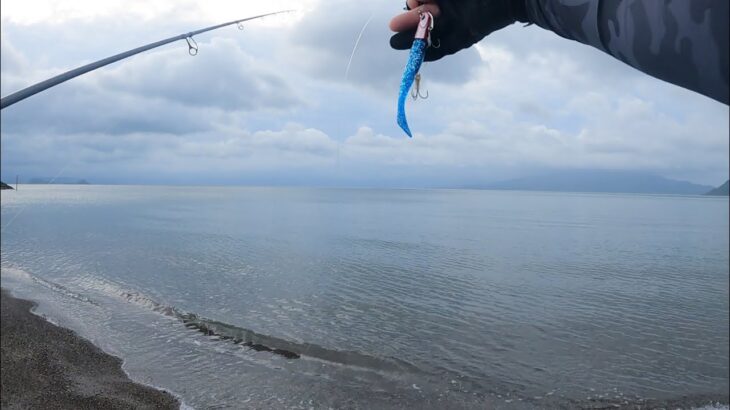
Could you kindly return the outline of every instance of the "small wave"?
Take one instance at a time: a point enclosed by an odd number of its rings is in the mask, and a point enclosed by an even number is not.
[[[2,267],[0,274],[14,277],[23,280],[30,280],[46,288],[74,299],[97,306],[99,306],[99,304],[86,296],[71,290],[66,287],[50,281],[41,278],[21,269],[10,267]]]
[[[290,341],[273,336],[258,333],[252,330],[226,323],[202,317],[194,313],[186,312],[175,307],[162,304],[143,293],[126,289],[116,284],[95,278],[88,277],[84,281],[84,285],[122,299],[136,305],[178,320],[184,324],[186,328],[197,331],[206,335],[216,337],[222,341],[239,345],[257,351],[264,351],[279,355],[289,359],[297,359],[303,356],[343,365],[359,367],[381,371],[402,372],[419,372],[417,367],[405,361],[395,358],[382,358],[351,351],[344,351],[329,349],[315,344]]]
[[[211,336],[216,336],[221,339],[245,346],[258,351],[268,351],[289,358],[297,358],[305,356],[333,363],[382,371],[403,372],[401,371],[416,372],[419,370],[413,365],[397,358],[381,358],[352,351],[345,351],[329,349],[315,344],[294,342],[271,336],[258,333],[248,329],[200,317],[190,313],[185,313],[179,317],[187,327]]]

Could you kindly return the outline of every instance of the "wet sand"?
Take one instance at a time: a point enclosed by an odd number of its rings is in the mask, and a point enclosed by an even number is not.
[[[31,313],[34,302],[14,298],[3,289],[0,296],[1,340],[1,385],[0,404],[3,409],[51,408],[64,409],[178,409],[180,405],[176,398],[166,392],[132,382],[121,368],[121,360],[104,352],[72,331],[58,327]]]

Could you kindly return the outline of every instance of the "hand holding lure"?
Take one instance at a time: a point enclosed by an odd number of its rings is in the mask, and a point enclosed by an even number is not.
[[[406,119],[405,110],[405,102],[411,88],[417,75],[420,77],[418,73],[424,59],[426,50],[431,44],[430,33],[433,28],[434,23],[433,16],[430,12],[420,12],[420,19],[411,49],[410,48],[409,58],[404,70],[401,83],[399,90],[397,118],[397,123],[406,133],[409,137],[413,137]]]

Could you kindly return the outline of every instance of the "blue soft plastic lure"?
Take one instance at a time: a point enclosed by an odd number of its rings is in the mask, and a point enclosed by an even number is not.
[[[430,31],[433,27],[433,17],[430,12],[420,13],[420,20],[409,55],[409,58],[404,70],[399,91],[398,102],[397,123],[410,138],[412,134],[408,125],[405,113],[405,102],[411,88],[423,62],[426,50],[430,43]]]

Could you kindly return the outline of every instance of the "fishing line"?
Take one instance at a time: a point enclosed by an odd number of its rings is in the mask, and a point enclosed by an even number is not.
[[[374,16],[374,10],[372,10],[370,16],[363,26],[357,38],[351,54],[346,68],[345,76],[345,80],[349,79],[348,78],[350,67],[357,48],[365,30]]]

